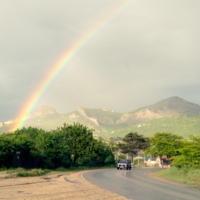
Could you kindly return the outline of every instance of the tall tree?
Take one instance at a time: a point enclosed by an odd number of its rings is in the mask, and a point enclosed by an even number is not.
[[[145,137],[144,136],[139,134],[136,131],[135,133],[131,132],[130,132],[123,138],[122,143],[119,143],[118,145],[122,153],[126,153],[130,155],[131,157],[131,161],[133,164],[133,156],[137,154],[140,150],[144,150],[149,147],[149,138]]]
[[[179,149],[183,147],[183,139],[181,136],[175,135],[171,133],[156,133],[153,138],[152,136],[150,139],[151,147],[144,152],[149,153],[156,156],[168,155],[171,156],[179,155],[180,153]]]
[[[43,167],[52,169],[60,167],[69,167],[71,163],[71,154],[70,149],[68,145],[66,139],[65,141],[65,136],[62,132],[58,132],[54,130],[51,131],[42,133],[36,138],[36,144],[35,146],[37,150],[43,158]]]
[[[77,123],[75,123],[72,125],[67,125],[66,122],[63,126],[63,127],[58,128],[57,131],[60,131],[64,133],[69,147],[73,156],[72,160],[74,163],[78,160],[77,159],[85,157],[93,157],[95,153],[93,150],[95,148],[93,148],[95,144],[93,137],[93,130],[87,128],[87,127]]]

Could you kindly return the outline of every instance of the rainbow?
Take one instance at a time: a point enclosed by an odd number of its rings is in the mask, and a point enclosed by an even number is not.
[[[105,30],[107,26],[114,22],[117,19],[125,12],[129,9],[135,7],[144,0],[130,0],[126,1],[123,1],[123,3],[119,5],[109,13],[105,16],[93,27],[87,31],[86,31],[84,35],[75,42],[60,58],[53,66],[48,73],[37,87],[34,92],[30,95],[25,104],[20,111],[17,117],[16,123],[14,123],[10,130],[11,131],[22,128],[24,126],[32,112],[36,109],[53,84],[63,72],[70,64],[83,50],[94,38],[104,30]]]

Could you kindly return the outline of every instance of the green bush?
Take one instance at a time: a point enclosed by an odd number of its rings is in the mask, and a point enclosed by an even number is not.
[[[17,130],[13,133],[1,134],[0,137],[0,168],[4,169],[8,168],[12,168],[21,167],[29,169],[34,168],[43,168],[54,169],[62,167],[67,168],[71,166],[77,167],[80,166],[86,166],[90,167],[99,166],[104,166],[105,164],[109,164],[113,162],[113,154],[110,147],[105,143],[101,141],[95,140],[93,137],[93,131],[84,126],[79,124],[69,125],[64,124],[64,126],[51,131],[43,131],[45,130],[30,127]],[[21,175],[26,175],[24,174],[28,172],[23,172]]]
[[[95,166],[95,164],[90,158],[84,157],[83,158],[79,158],[77,161],[77,165],[78,164],[77,166],[87,166],[90,167]]]
[[[115,164],[115,162],[114,155],[112,155],[108,156],[105,160],[105,164]]]
[[[172,165],[178,168],[186,168],[190,166],[194,166],[199,167],[200,165],[200,141],[199,137],[197,137],[191,136],[189,141],[185,141],[184,144],[184,146],[178,150],[180,153],[180,155],[176,156],[175,155],[172,159]]]

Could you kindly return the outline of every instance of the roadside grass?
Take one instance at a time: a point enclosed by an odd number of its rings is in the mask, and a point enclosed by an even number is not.
[[[83,166],[75,167],[63,168],[65,167],[58,168],[54,170],[46,169],[32,169],[16,168],[12,168],[8,169],[4,168],[0,168],[0,173],[8,174],[3,177],[0,178],[7,178],[24,177],[38,176],[43,175],[52,172],[76,172],[84,170],[91,170],[100,169],[113,168],[117,166],[115,164],[111,164],[109,165],[108,165],[100,167],[96,166],[95,167]]]
[[[165,170],[162,170],[156,173],[156,175],[162,178],[169,180],[174,181],[185,184],[192,185],[200,185],[200,169],[198,168],[190,167],[192,168],[184,168],[180,169],[173,167],[170,168]]]
[[[8,174],[1,178],[7,178],[22,177],[37,176],[46,174],[52,171],[48,169],[33,169],[29,170],[22,168],[11,168],[9,169],[5,169],[1,170],[3,169],[0,170],[2,174],[3,173]]]
[[[54,172],[65,172],[76,171],[87,170],[100,169],[115,168],[116,168],[116,165],[114,164],[109,164],[111,165],[100,166],[102,167],[94,166],[95,167],[83,166],[75,167],[63,168],[63,167],[55,169],[56,170],[51,170]]]
[[[134,168],[143,168],[145,166],[139,165],[134,165]]]

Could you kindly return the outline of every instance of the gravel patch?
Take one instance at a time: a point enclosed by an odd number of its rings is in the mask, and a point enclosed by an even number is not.
[[[37,200],[41,199],[48,200],[68,200],[68,199],[72,200],[101,199],[120,200],[124,200],[128,199],[100,188],[83,179],[80,175],[84,172],[71,173],[52,173],[41,176],[33,177],[21,177],[6,179],[0,179],[0,199],[13,200]]]

